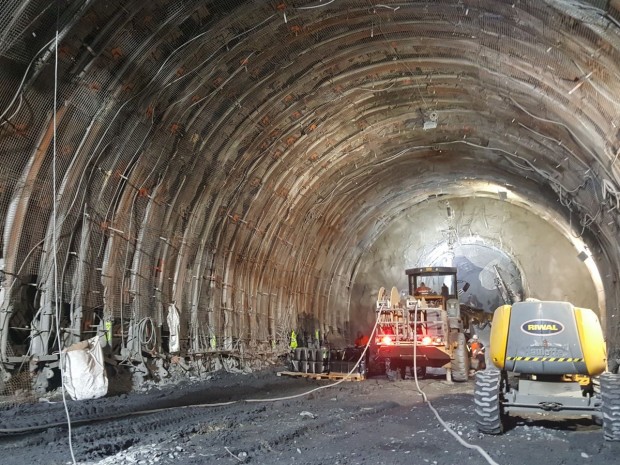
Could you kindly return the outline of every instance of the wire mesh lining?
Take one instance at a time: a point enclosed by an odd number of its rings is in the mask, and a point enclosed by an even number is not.
[[[32,57],[33,49],[28,42],[35,42],[36,36],[26,37],[25,34],[31,33],[32,29],[30,27],[34,19],[43,17],[43,21],[49,21],[51,17],[55,17],[51,11],[49,2],[45,0],[34,1],[12,0],[4,0],[0,2],[0,9],[3,13],[0,17],[0,55],[22,63],[28,63]]]
[[[316,182],[310,195],[297,181],[299,174],[290,169],[290,153],[306,154],[307,169],[317,166],[321,155],[336,163],[345,176],[357,169],[352,161],[343,161],[344,142],[337,140],[313,159],[312,142],[324,136],[308,130],[314,120],[306,99],[287,90],[300,81],[311,88],[310,76],[317,75],[314,109],[349,92],[348,98],[356,98],[378,77],[362,73],[348,83],[362,88],[354,92],[328,84],[333,76],[382,63],[381,77],[397,84],[403,75],[421,76],[422,84],[433,78],[440,82],[431,61],[441,57],[453,62],[460,45],[450,41],[470,42],[478,51],[469,58],[479,66],[478,76],[509,96],[513,81],[519,81],[576,112],[583,120],[590,118],[566,92],[570,85],[556,79],[557,88],[539,78],[544,73],[575,79],[576,67],[557,46],[546,52],[539,46],[540,34],[551,45],[566,38],[554,31],[566,18],[533,29],[526,20],[545,17],[542,7],[513,8],[503,1],[486,13],[449,2],[408,4],[397,12],[368,15],[368,2],[357,2],[349,12],[326,7],[313,13],[290,13],[286,21],[269,6],[256,1],[260,14],[232,14],[218,17],[216,41],[208,33],[192,47],[183,45],[206,30],[184,1],[153,10],[152,23],[138,14],[132,24],[106,31],[98,39],[95,55],[76,84],[63,81],[60,93],[68,108],[59,128],[59,174],[67,173],[75,150],[84,142],[84,179],[69,187],[58,205],[67,219],[62,231],[61,256],[73,253],[64,268],[63,301],[72,299],[79,260],[88,260],[88,285],[83,289],[86,312],[116,319],[154,318],[156,324],[164,324],[165,306],[173,299],[170,273],[181,259],[178,286],[187,290],[178,303],[184,323],[190,325],[191,350],[231,349],[248,340],[267,342],[285,336],[297,310],[312,306],[312,294],[323,284],[318,277],[312,284],[280,260],[261,250],[263,240],[275,243],[278,250],[291,250],[301,242],[289,224],[299,224],[306,211],[292,209],[292,200],[303,194],[325,205],[335,190],[329,182]],[[35,249],[48,230],[51,201],[50,149],[33,190],[18,255],[28,273],[37,274],[46,270],[40,260],[50,251]],[[31,134],[41,134],[49,123],[40,117],[50,105],[48,97],[29,88],[24,95],[26,104],[11,121],[14,126],[29,122]],[[7,191],[11,191],[36,145],[13,135],[2,146],[13,147]],[[587,84],[582,89],[605,121],[618,116],[618,109]],[[159,185],[161,172],[172,178],[187,177],[178,199],[174,187]],[[75,250],[82,220],[89,226],[89,250]],[[570,26],[581,36],[596,45],[598,35],[576,23]],[[329,53],[311,49],[321,39],[338,35],[340,40],[325,46]],[[316,131],[335,128],[328,112]],[[339,130],[374,122],[370,116],[363,121],[346,122]],[[251,98],[259,95],[271,108],[254,108]],[[248,129],[247,120],[268,113],[270,117]],[[330,58],[347,46],[351,52],[336,63]],[[7,210],[11,196],[4,194],[0,199],[0,213]],[[205,202],[207,188],[226,194]],[[259,49],[260,41],[282,42],[282,46]],[[314,218],[308,225],[336,234]],[[612,80],[603,83],[612,95],[619,95]],[[421,47],[412,37],[437,40]],[[605,137],[596,119],[587,123]],[[596,196],[587,199],[588,208],[596,209]],[[251,34],[244,35],[263,20],[268,21]],[[232,140],[242,130],[247,141]],[[201,254],[201,269],[196,270],[196,254]],[[418,94],[433,102],[426,88]],[[205,251],[200,247],[204,237],[209,237]],[[168,27],[152,35],[167,20]],[[420,72],[412,66],[418,59]]]
[[[31,403],[36,401],[36,396],[33,390],[33,381],[31,372],[27,370],[21,370],[13,373],[8,381],[0,380],[0,407],[5,408],[25,403]],[[4,376],[4,372],[0,371],[0,377]]]

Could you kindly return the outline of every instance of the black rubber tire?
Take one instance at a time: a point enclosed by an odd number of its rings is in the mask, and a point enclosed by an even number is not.
[[[452,380],[456,382],[464,382],[469,379],[470,362],[465,335],[462,333],[458,333],[457,338],[457,346],[454,355],[454,359],[451,364],[452,376]]]
[[[501,434],[503,430],[502,414],[500,397],[501,375],[500,371],[494,370],[477,371],[475,378],[475,388],[474,393],[475,411],[477,426],[479,431],[486,434]]]
[[[620,441],[620,374],[604,373],[600,376],[600,384],[602,404],[601,409],[603,420],[603,431],[605,440],[612,441]]]

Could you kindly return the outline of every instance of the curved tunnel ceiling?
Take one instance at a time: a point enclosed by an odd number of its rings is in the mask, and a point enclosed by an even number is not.
[[[430,197],[441,196],[468,181],[497,184],[561,215],[590,246],[603,273],[608,305],[617,306],[619,169],[616,162],[620,152],[620,24],[614,2],[504,1],[374,2],[357,0],[323,1],[130,1],[5,2],[0,22],[0,116],[0,211],[5,277],[0,320],[3,358],[12,350],[6,322],[19,316],[34,316],[32,354],[48,353],[55,275],[74,340],[95,314],[106,319],[166,322],[166,307],[173,301],[181,311],[186,349],[196,352],[243,343],[258,347],[286,343],[286,333],[306,319],[326,332],[344,328],[348,317],[345,311],[330,311],[330,303],[349,292],[356,265],[367,248],[400,212]],[[19,289],[30,282],[38,288],[34,309],[25,310]],[[608,334],[617,339],[618,317],[608,320]]]

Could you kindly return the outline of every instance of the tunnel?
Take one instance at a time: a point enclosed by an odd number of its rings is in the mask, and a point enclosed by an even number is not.
[[[618,351],[620,339],[618,230],[620,223],[620,1],[614,0],[439,0],[435,1],[299,0],[5,1],[0,2],[0,270],[0,354],[3,380],[26,370],[46,388],[61,349],[101,334],[111,358],[137,366],[156,359],[212,360],[269,360],[288,353],[291,333],[344,346],[372,324],[379,287],[406,287],[405,268],[455,265],[471,287],[463,295],[490,313],[499,304],[530,298],[565,301],[594,310],[602,322],[610,354]]]

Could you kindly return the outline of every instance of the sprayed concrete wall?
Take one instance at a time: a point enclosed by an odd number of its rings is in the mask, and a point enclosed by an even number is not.
[[[546,220],[512,203],[486,198],[464,198],[447,201],[430,201],[403,213],[375,243],[362,260],[353,287],[350,308],[351,334],[372,327],[374,315],[373,308],[378,289],[382,286],[389,288],[396,285],[400,290],[408,288],[404,269],[432,265],[449,265],[449,263],[429,263],[425,261],[440,256],[434,252],[438,248],[449,249],[448,242],[454,241],[453,248],[464,241],[475,241],[492,245],[512,258],[521,272],[523,283],[524,298],[530,297],[545,300],[565,300],[582,307],[590,308],[601,314],[596,288],[587,266],[578,256],[579,250]],[[447,207],[450,206],[452,217],[448,217]]]

